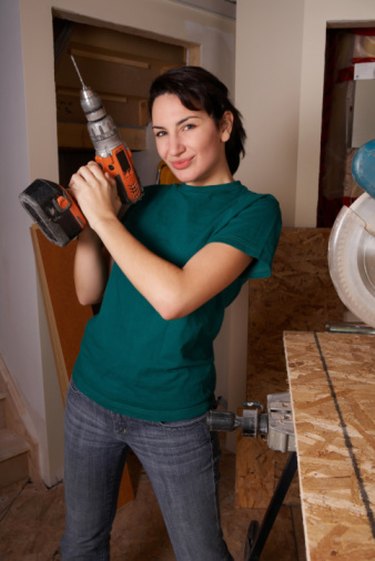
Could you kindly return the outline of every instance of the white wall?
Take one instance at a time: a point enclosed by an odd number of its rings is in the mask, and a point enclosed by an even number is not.
[[[315,227],[318,193],[321,121],[324,77],[325,36],[327,23],[343,26],[361,25],[366,22],[375,22],[375,2],[370,0],[261,0],[237,0],[236,79],[237,104],[242,111],[246,120],[249,138],[248,155],[240,169],[240,178],[257,191],[274,193],[281,203],[285,226]]]
[[[7,1],[1,3],[0,32],[1,109],[0,158],[1,169],[0,182],[1,203],[0,208],[0,344],[0,351],[7,367],[21,392],[27,409],[28,427],[31,434],[39,444],[40,460],[46,480],[50,482],[48,476],[50,461],[48,453],[49,437],[46,425],[45,386],[43,376],[40,330],[40,320],[43,321],[38,312],[38,290],[36,281],[34,259],[28,228],[28,221],[18,201],[18,195],[30,182],[30,152],[26,141],[27,123],[25,103],[22,48],[19,9],[18,2]],[[56,405],[56,411],[62,408],[59,400]],[[61,476],[61,468],[57,467],[57,474]],[[53,448],[54,427],[52,427],[52,444]],[[58,458],[59,452],[50,456]]]
[[[28,428],[39,443],[41,472],[43,478],[48,485],[55,483],[62,475],[62,405],[44,310],[39,291],[32,247],[29,232],[30,220],[18,201],[18,194],[37,177],[45,177],[52,180],[58,180],[58,168],[52,22],[52,4],[60,13],[71,14],[73,19],[86,16],[127,31],[132,30],[174,40],[179,44],[201,43],[201,64],[216,74],[232,89],[234,81],[234,20],[166,0],[71,0],[1,0],[0,13],[1,130],[0,153],[2,171],[0,178],[1,201],[0,212],[0,352],[28,408],[32,421]],[[230,339],[230,327],[225,329],[220,342],[220,351],[227,361],[218,365],[220,376],[233,376],[227,369],[232,353],[236,353],[236,347]]]
[[[282,204],[284,222],[293,223],[295,202],[297,145],[298,139],[298,115],[303,19],[303,0],[238,0],[237,6],[236,79],[236,102],[244,117],[248,136],[246,157],[241,165],[240,172],[241,179],[249,187],[258,192],[272,192]]]

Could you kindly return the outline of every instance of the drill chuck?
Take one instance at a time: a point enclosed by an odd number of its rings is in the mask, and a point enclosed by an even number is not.
[[[102,118],[107,114],[102,104],[101,98],[88,86],[84,86],[81,90],[80,95],[80,101],[81,107],[88,121],[93,121],[98,120]]]
[[[87,127],[89,135],[96,152],[96,156],[106,158],[111,154],[112,150],[121,144],[121,140],[116,127],[112,118],[107,114],[100,97],[89,87],[85,86],[81,89],[80,103],[87,120]]]
[[[96,156],[106,158],[110,155],[115,148],[122,144],[119,134],[112,118],[107,113],[104,107],[100,96],[90,87],[84,83],[73,55],[72,60],[82,85],[80,96],[80,103],[87,120],[87,126],[90,137],[96,152]]]

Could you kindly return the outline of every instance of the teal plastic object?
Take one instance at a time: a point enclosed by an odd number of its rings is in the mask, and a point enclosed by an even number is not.
[[[363,188],[370,196],[375,198],[375,139],[373,139],[361,146],[357,151],[353,158],[352,165],[352,174],[355,180],[361,188]]]

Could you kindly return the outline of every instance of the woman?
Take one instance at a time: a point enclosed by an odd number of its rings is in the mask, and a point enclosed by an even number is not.
[[[118,218],[119,205],[114,182],[92,161],[72,176],[70,187],[89,223],[78,241],[75,263],[76,294],[83,305],[102,301],[100,311],[88,324],[74,370],[66,408],[65,459],[66,526],[62,544],[62,560],[107,560],[109,556],[109,537],[116,506],[118,487],[129,447],[138,456],[151,481],[162,511],[177,561],[222,561],[232,559],[221,533],[216,491],[218,454],[217,439],[208,430],[205,417],[208,410],[214,406],[215,372],[212,344],[221,326],[225,308],[232,302],[247,279],[270,275],[272,259],[280,232],[280,214],[278,202],[272,196],[254,194],[232,177],[244,152],[245,133],[239,113],[228,98],[227,87],[203,68],[189,66],[170,70],[156,79],[150,88],[149,107],[157,150],[180,183],[146,187],[143,200],[130,207],[122,219]],[[109,273],[107,254],[113,263]]]

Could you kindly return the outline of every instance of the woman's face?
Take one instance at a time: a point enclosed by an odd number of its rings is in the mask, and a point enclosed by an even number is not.
[[[152,110],[152,127],[154,132],[158,154],[165,162],[179,181],[194,186],[202,186],[213,185],[230,182],[233,178],[229,170],[225,154],[225,143],[229,138],[232,126],[233,117],[231,112],[225,112],[219,128],[211,117],[204,110],[191,110],[185,107],[176,95],[167,93],[159,96],[155,99]]]

